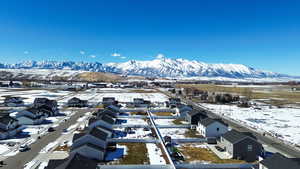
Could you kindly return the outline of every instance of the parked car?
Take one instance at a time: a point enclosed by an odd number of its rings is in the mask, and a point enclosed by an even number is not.
[[[67,129],[63,129],[64,134],[65,133],[69,131]]]
[[[20,152],[24,152],[29,150],[30,148],[29,149],[28,145],[21,145],[19,149]]]
[[[48,132],[52,132],[56,130],[52,127],[49,127],[48,130]]]

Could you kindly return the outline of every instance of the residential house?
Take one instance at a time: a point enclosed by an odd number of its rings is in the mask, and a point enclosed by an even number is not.
[[[188,112],[187,113],[185,119],[187,121],[192,125],[194,126],[198,125],[198,123],[199,121],[204,119],[208,117],[209,116],[207,116],[205,111],[201,111],[194,109]]]
[[[222,147],[231,155],[233,159],[237,159],[244,160],[248,162],[252,162],[258,159],[258,158],[262,153],[263,148],[261,143],[258,142],[255,136],[254,137],[251,133],[243,132],[239,132],[235,130],[230,130],[232,131],[229,131],[223,135],[222,135],[218,144]]]
[[[0,139],[7,139],[7,138],[15,136],[21,129],[20,124],[19,126],[18,120],[14,118],[9,116],[9,114],[5,114],[0,116]]]
[[[107,83],[93,83],[93,84],[95,87],[96,88],[107,88]]]
[[[117,114],[116,112],[106,108],[107,109],[101,109],[97,111],[95,115],[97,116],[101,116],[105,114],[111,117],[112,118],[116,118],[118,116],[118,112]]]
[[[67,106],[70,107],[87,107],[88,105],[88,101],[86,100],[82,100],[76,97],[71,98],[69,101],[68,99]]]
[[[105,148],[98,145],[97,145],[90,143],[86,143],[76,147],[72,146],[71,150],[71,154],[75,153],[75,154],[77,153],[90,159],[101,161],[103,161],[105,156],[106,149]]]
[[[33,125],[40,124],[44,121],[47,116],[48,118],[48,110],[39,108],[32,107],[25,110],[23,110],[16,115],[16,117],[21,125]]]
[[[199,133],[205,137],[219,137],[227,132],[228,132],[228,125],[220,119],[213,119],[208,117],[203,120],[200,120],[198,123],[197,128],[196,128]]]
[[[74,134],[73,138],[73,142],[72,146],[76,147],[82,144],[86,143],[90,143],[101,146],[102,147],[106,148],[107,144],[107,140],[108,136],[107,132],[104,131],[99,128],[101,127],[95,127],[83,133],[80,133]]]
[[[4,105],[10,107],[24,106],[24,102],[23,102],[22,98],[18,97],[14,97],[8,96],[6,97],[5,97],[4,101]]]
[[[53,115],[57,115],[59,113],[57,101],[55,100],[51,100],[47,98],[35,98],[33,105],[33,107],[37,107],[36,108],[43,106],[48,107],[48,109],[50,109],[53,113]]]
[[[169,98],[169,101],[167,103],[167,107],[174,108],[181,104],[181,99],[179,98]]]
[[[47,167],[44,169],[99,169],[97,161],[89,158],[78,153],[72,153],[68,158],[64,159],[59,159],[49,160]]]
[[[110,105],[117,105],[118,102],[115,100],[115,97],[103,97],[102,100],[103,107],[105,108]]]
[[[275,153],[270,157],[263,160],[259,162],[259,169],[300,169],[300,158],[288,158],[283,155],[279,153]]]
[[[115,124],[115,122],[116,120],[110,116],[105,114],[103,115],[99,115],[101,116],[96,117],[96,121],[95,119],[91,120],[92,118],[90,119],[89,124],[89,128],[93,128],[97,126],[102,126],[106,128],[112,129],[114,124]]]
[[[151,103],[150,101],[146,100],[145,100],[142,98],[135,98],[134,97],[133,102],[134,107],[149,107]]]
[[[189,105],[181,104],[180,103],[177,107],[176,112],[182,117],[186,117],[187,112],[188,112],[194,109],[193,108],[193,107]]]
[[[113,112],[115,112],[117,115],[121,112],[120,107],[122,106],[116,105],[110,105],[105,108]]]
[[[73,145],[72,143],[71,153],[78,153],[85,156],[90,158],[93,159],[102,161],[104,159],[105,153],[106,151],[108,134],[102,130],[97,127],[94,127],[86,133],[82,133],[76,134],[73,137]]]

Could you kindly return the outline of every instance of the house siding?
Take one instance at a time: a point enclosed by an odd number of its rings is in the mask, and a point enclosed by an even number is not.
[[[104,154],[105,152],[100,151],[87,146],[82,146],[84,147],[81,147],[72,151],[72,153],[78,153],[86,157],[97,160],[102,161],[104,160]]]
[[[107,143],[105,141],[101,140],[89,135],[84,135],[86,136],[83,136],[80,138],[74,141],[74,142],[72,146],[74,147],[79,146],[86,143],[89,143],[103,147],[106,147],[107,145]]]
[[[202,125],[199,121],[197,128],[197,131],[202,135],[205,137],[219,137],[228,131],[228,127],[220,123],[216,122],[213,123],[207,126]]]
[[[234,152],[233,157],[238,159],[242,159],[248,162],[252,162],[258,159],[258,157],[261,153],[262,147],[262,145],[256,141],[250,138],[245,138],[239,142],[234,144]],[[248,145],[252,146],[252,151],[247,151]]]

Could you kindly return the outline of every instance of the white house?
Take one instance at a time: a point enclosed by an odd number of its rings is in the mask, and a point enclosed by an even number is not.
[[[199,133],[205,137],[219,137],[224,134],[228,131],[228,125],[221,120],[220,119],[204,118],[206,119],[202,120],[199,121],[197,126],[196,129]]]

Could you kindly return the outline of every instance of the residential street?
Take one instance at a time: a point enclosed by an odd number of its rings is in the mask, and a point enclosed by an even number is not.
[[[4,161],[4,165],[0,168],[7,169],[23,169],[25,164],[33,160],[45,146],[54,141],[61,136],[62,132],[63,129],[67,128],[76,123],[77,123],[77,119],[78,119],[85,114],[85,113],[91,111],[88,109],[84,109],[86,110],[79,110],[65,122],[61,122],[59,126],[55,127],[55,131],[49,133],[45,135],[40,139],[39,139],[34,143],[30,145],[31,150],[24,152],[20,152],[16,155],[11,157],[9,157],[5,160]]]

